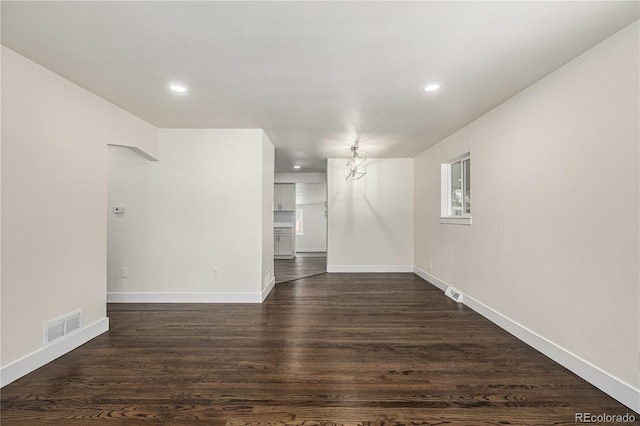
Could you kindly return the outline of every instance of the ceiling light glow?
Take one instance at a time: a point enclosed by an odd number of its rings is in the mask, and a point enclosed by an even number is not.
[[[185,93],[189,90],[184,85],[178,84],[172,84],[169,86],[171,90],[177,93]]]
[[[299,169],[302,167],[299,165],[294,165],[293,168],[295,169]]]
[[[423,87],[423,91],[427,92],[431,92],[439,90],[441,88],[441,84],[437,83],[433,83]]]

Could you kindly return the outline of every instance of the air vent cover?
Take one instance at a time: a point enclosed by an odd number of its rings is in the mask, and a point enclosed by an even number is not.
[[[67,334],[71,332],[81,328],[82,326],[82,317],[81,312],[77,312],[75,313],[70,315],[66,317],[65,322],[65,334]]]
[[[61,317],[60,317],[45,323],[45,337],[44,335],[45,346],[50,344],[62,338],[66,335],[82,328],[82,310],[78,310]]]
[[[464,295],[457,290],[452,287],[448,287],[445,292],[445,295],[458,303],[464,303]]]
[[[56,320],[46,324],[45,329],[45,344],[49,344],[65,335],[65,318]]]

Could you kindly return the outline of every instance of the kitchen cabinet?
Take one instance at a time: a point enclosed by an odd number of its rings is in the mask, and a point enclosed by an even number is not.
[[[274,211],[294,211],[296,204],[295,184],[274,184]]]
[[[274,256],[277,258],[285,259],[283,258],[293,259],[295,251],[294,244],[295,244],[293,232],[293,228],[274,228]]]

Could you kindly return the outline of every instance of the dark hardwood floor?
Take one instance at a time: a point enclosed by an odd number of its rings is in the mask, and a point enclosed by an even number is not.
[[[277,284],[326,273],[326,257],[301,257],[299,256],[291,260],[287,259],[286,260],[278,259],[274,260],[274,273]]]
[[[413,274],[326,274],[277,285],[263,305],[169,304],[109,304],[110,331],[2,389],[1,425],[83,425],[106,424],[149,425],[337,425],[574,425],[575,412],[623,414],[630,410],[470,310],[455,303]]]

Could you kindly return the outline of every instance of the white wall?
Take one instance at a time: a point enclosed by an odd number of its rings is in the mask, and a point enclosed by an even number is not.
[[[296,204],[324,204],[327,199],[327,187],[326,182],[314,182],[312,183],[296,183]]]
[[[107,328],[106,309],[106,278],[107,144],[124,142],[142,151],[157,144],[157,129],[152,126],[6,48],[2,47],[2,189],[2,287],[1,308],[2,346],[2,385],[6,384],[55,357],[52,353],[61,354]],[[44,322],[77,309],[83,309],[85,329],[73,338],[74,344],[64,343],[44,348]]]
[[[310,173],[301,172],[299,173],[275,173],[275,183],[312,183],[325,182],[327,181],[327,177],[326,173],[316,173],[318,172]]]
[[[372,272],[400,272],[413,271],[413,159],[367,159],[367,175],[358,181],[344,180],[345,159],[328,159],[327,175],[328,183],[328,232],[327,271],[332,272],[355,272],[359,271]]]
[[[109,187],[109,206],[122,205],[126,211],[124,215],[109,214],[108,245],[108,283],[109,301],[139,301],[260,302],[264,278],[273,255],[271,215],[273,176],[273,147],[260,129],[225,130],[165,129],[160,132],[160,162],[146,162],[131,151],[115,147],[110,148]],[[121,278],[119,270],[127,267],[128,278]],[[218,268],[220,277],[214,278],[213,269]]]
[[[606,374],[602,382],[620,399],[639,410],[639,281],[639,141],[638,26],[636,22],[420,155],[415,160],[415,264],[422,275],[455,287],[504,318],[541,337],[540,342],[560,354],[572,354],[571,365],[596,366],[591,370],[595,378],[601,368]],[[472,226],[440,224],[440,164],[468,151],[472,157]]]
[[[327,219],[325,215],[325,206],[322,202],[321,204],[297,204],[296,209],[303,211],[303,235],[296,235],[296,252],[300,253],[311,252],[322,253],[327,251]]]
[[[262,132],[262,233],[262,268],[263,274],[262,291],[264,297],[275,284],[275,277],[273,268],[274,248],[274,233],[273,229],[274,215],[274,181],[275,151],[274,147],[266,133]]]
[[[2,202],[1,192],[2,186],[2,160],[1,156],[2,146],[2,101],[2,86],[1,82],[2,70],[1,64],[3,55],[0,51],[0,320],[1,322],[2,310],[2,265],[2,243],[1,245],[2,237],[2,206],[1,208]],[[2,357],[1,350],[0,348],[0,387],[4,384],[2,377],[1,369],[2,365],[1,361]],[[2,340],[2,328],[0,323],[0,347]]]

